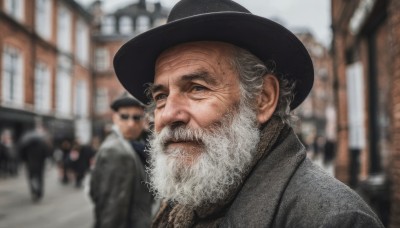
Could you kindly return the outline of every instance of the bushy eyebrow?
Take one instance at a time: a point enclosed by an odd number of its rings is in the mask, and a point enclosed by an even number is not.
[[[186,75],[183,75],[180,80],[180,81],[184,82],[188,82],[196,80],[200,80],[205,82],[210,85],[217,85],[217,80],[206,71],[204,70],[200,70]],[[160,84],[150,84],[148,90],[149,90],[151,94],[153,94],[159,91],[165,90],[167,89],[164,85]]]
[[[160,84],[151,84],[150,86],[149,84],[148,91],[150,92],[149,94],[151,95],[159,91],[161,91],[165,89],[165,86],[164,86]]]
[[[200,80],[205,82],[210,85],[215,85],[217,84],[217,80],[209,74],[210,73],[204,70],[202,70],[186,75],[182,76],[182,81],[189,81]]]

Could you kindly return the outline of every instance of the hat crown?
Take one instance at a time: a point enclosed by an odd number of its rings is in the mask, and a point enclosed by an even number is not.
[[[110,106],[114,111],[117,111],[119,108],[124,107],[138,107],[145,108],[145,105],[135,97],[128,93],[128,92],[125,91],[113,101]]]
[[[219,12],[233,12],[248,13],[252,13],[242,6],[235,2],[230,0],[182,0],[176,4],[172,9],[169,15],[167,22],[171,22],[177,20],[193,16],[203,14]]]

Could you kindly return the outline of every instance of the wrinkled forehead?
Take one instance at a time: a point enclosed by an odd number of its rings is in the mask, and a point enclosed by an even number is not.
[[[177,61],[176,60],[180,59],[180,64],[190,64],[194,60],[219,60],[214,64],[229,64],[231,59],[233,55],[234,47],[232,44],[222,42],[210,41],[200,41],[196,42],[192,42],[180,44],[167,49],[160,54],[157,59],[155,67],[156,75],[158,71],[164,70],[174,66]]]

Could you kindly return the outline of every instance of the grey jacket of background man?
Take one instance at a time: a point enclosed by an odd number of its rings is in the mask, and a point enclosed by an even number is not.
[[[306,156],[305,149],[292,130],[285,139],[271,151],[269,155],[256,166],[228,210],[221,227],[326,227],[384,227],[377,217],[360,197],[349,188],[334,178],[329,176],[321,169],[313,164]]]
[[[139,157],[128,142],[122,138],[116,130],[113,130],[103,143],[97,153],[95,167],[92,173],[90,187],[90,195],[95,205],[95,228],[128,228],[133,227],[138,228],[150,226],[151,218],[151,195],[145,183],[146,179],[144,168]]]

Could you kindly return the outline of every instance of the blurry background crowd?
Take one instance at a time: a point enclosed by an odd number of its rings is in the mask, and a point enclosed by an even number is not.
[[[89,144],[82,144],[77,140],[72,141],[66,138],[61,141],[59,146],[55,146],[53,139],[44,128],[38,125],[35,130],[28,131],[23,134],[19,141],[14,141],[11,130],[7,129],[2,131],[0,143],[0,178],[5,178],[14,177],[18,175],[23,162],[30,159],[33,161],[30,161],[34,166],[39,164],[43,160],[47,161],[50,165],[56,167],[58,171],[60,183],[67,184],[72,181],[78,189],[82,186],[82,182],[85,175],[93,164],[94,160],[94,156],[99,146],[98,141],[94,140]],[[43,143],[43,145],[38,145],[36,138],[40,139]]]

